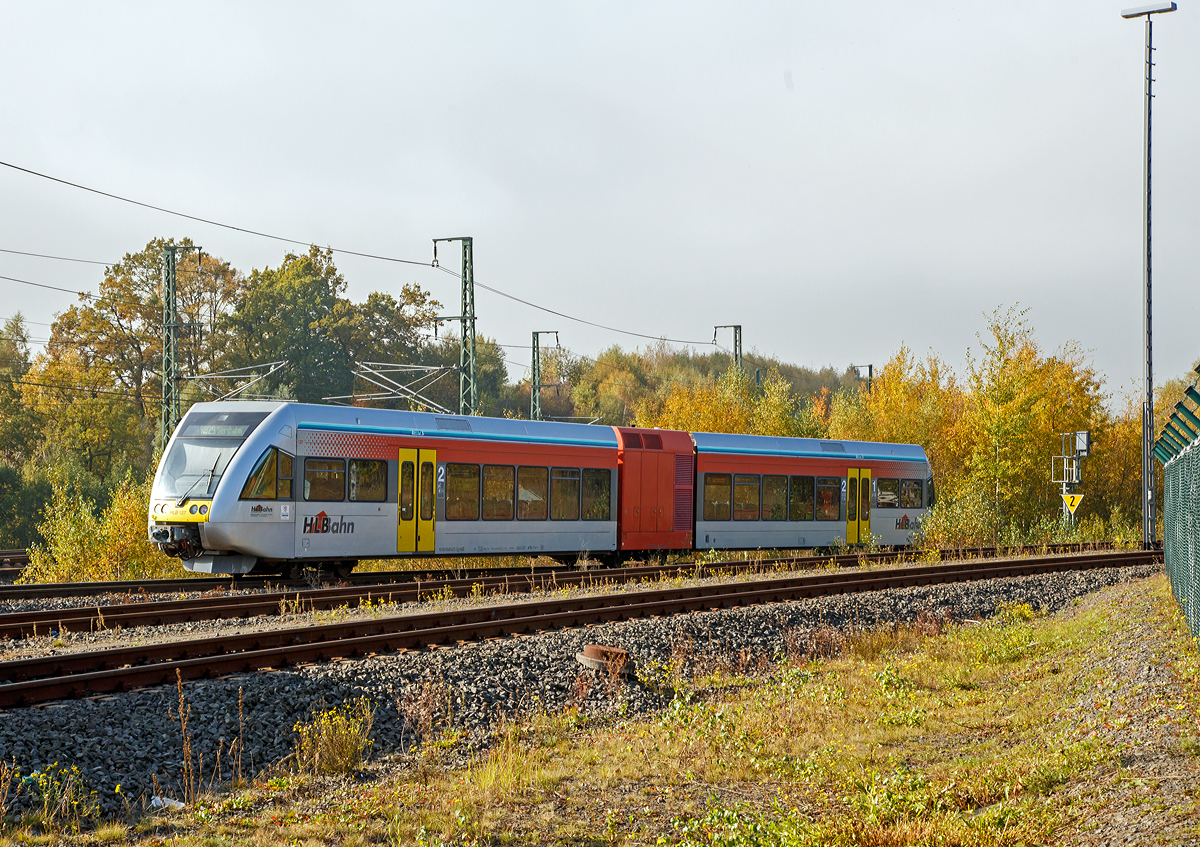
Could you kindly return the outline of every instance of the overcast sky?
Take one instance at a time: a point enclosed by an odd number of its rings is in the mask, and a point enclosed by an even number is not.
[[[899,3],[853,3],[65,3],[0,2],[0,160],[189,214],[340,248],[428,261],[433,236],[474,236],[477,281],[555,310],[637,333],[708,343],[715,324],[743,324],[746,348],[812,366],[884,362],[901,345],[937,352],[959,369],[988,311],[1017,303],[1029,308],[1040,339],[1051,349],[1072,338],[1091,351],[1111,390],[1128,389],[1140,375],[1143,23],[1119,18],[1122,1]],[[1181,0],[1179,12],[1156,17],[1155,184],[1155,336],[1157,381],[1182,374],[1200,353],[1197,295],[1200,120],[1200,4]],[[288,245],[169,217],[0,167],[0,248],[114,262],[157,236],[189,237],[243,269],[278,264]],[[580,353],[649,342],[590,327],[479,291],[479,332],[509,345],[528,345],[531,329],[560,329],[563,344]],[[457,280],[429,269],[339,256],[353,298],[417,281],[458,314]],[[102,268],[0,254],[0,275],[94,291]],[[0,280],[0,315],[23,310],[38,338],[73,297]],[[514,378],[528,364],[528,350],[508,349]]]

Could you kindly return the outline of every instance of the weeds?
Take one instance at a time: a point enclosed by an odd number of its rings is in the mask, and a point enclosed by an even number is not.
[[[309,723],[299,722],[293,727],[298,736],[295,751],[296,766],[302,773],[319,774],[348,775],[361,769],[373,743],[370,739],[376,708],[370,701],[364,698],[318,713]]]
[[[15,801],[20,792],[22,784],[19,768],[14,758],[10,764],[0,760],[0,831],[3,831],[7,816],[10,800]]]
[[[40,804],[39,822],[43,830],[53,832],[65,829],[75,832],[79,832],[81,822],[96,817],[100,811],[96,792],[88,789],[77,766],[67,767],[56,762],[42,771],[35,771],[27,778]]]
[[[501,796],[508,796],[536,782],[540,776],[538,762],[524,750],[519,742],[517,727],[503,722],[496,732],[499,740],[484,756],[473,758],[467,769],[466,780],[477,789],[486,801]]]
[[[185,805],[193,805],[202,782],[202,774],[198,777],[195,770],[192,753],[192,741],[188,726],[191,711],[190,704],[186,703],[182,685],[181,672],[177,670],[178,715],[171,715],[168,707],[169,716],[174,720],[178,720],[180,726],[182,753],[182,786]]]

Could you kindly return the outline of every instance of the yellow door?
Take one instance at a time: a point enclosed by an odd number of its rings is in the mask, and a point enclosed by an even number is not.
[[[397,552],[410,553],[417,551],[417,473],[418,453],[416,449],[403,449],[398,450],[399,466],[398,501],[398,521]]]
[[[859,544],[859,522],[858,515],[859,493],[859,470],[851,467],[847,472],[847,517],[846,540],[847,544]]]
[[[859,489],[860,495],[859,518],[859,544],[869,544],[871,540],[871,532],[870,527],[872,492],[871,477],[871,469],[864,468],[859,470]]]
[[[417,552],[435,552],[436,479],[437,471],[436,450],[419,450],[417,534]]]

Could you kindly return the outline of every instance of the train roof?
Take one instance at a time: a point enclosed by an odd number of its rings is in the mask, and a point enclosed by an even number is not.
[[[770,455],[804,457],[870,459],[894,461],[928,462],[924,448],[918,445],[819,439],[712,433],[692,433],[698,453],[715,453],[749,455]]]
[[[367,433],[386,435],[435,435],[440,438],[458,438],[467,440],[506,441],[611,448],[618,447],[616,435],[611,427],[549,421],[538,421],[474,416],[448,415],[403,410],[276,402],[251,405],[252,401],[241,401],[235,411],[286,407],[289,414],[293,415],[298,429]],[[230,408],[232,404],[222,402],[221,407]],[[196,404],[210,407],[217,404]]]
[[[298,429],[371,433],[390,435],[433,435],[470,440],[501,441],[618,448],[617,434],[612,427],[560,422],[439,414],[401,410],[294,403],[285,401],[238,400],[194,404],[192,408],[203,411],[223,410],[237,412],[286,410],[283,414],[293,416]],[[928,462],[925,451],[920,445],[715,433],[691,433],[698,452],[727,454],[869,459],[918,462]]]

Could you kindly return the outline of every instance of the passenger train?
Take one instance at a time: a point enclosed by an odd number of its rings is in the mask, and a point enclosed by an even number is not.
[[[222,574],[295,573],[311,567],[345,576],[362,559],[544,554],[566,562],[584,554],[607,563],[666,551],[816,548],[847,544],[909,545],[935,495],[925,450],[916,445],[702,433],[259,401],[194,404],[174,432],[154,478],[149,515],[149,539],[191,571]]]

